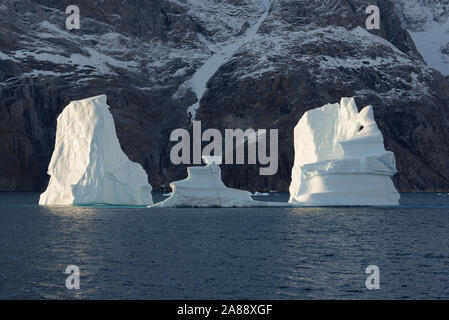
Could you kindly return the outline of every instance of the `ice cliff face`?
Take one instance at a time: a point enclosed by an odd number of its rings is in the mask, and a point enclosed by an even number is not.
[[[294,130],[295,162],[292,171],[292,181],[290,187],[290,203],[304,205],[330,206],[377,205],[398,205],[400,197],[393,184],[390,177],[396,173],[394,154],[385,150],[383,137],[375,122],[372,106],[367,106],[359,112],[353,98],[342,98],[340,103],[326,105],[320,108],[307,111],[300,120]]]
[[[148,183],[148,177],[141,165],[130,161],[123,152],[117,138],[113,119],[108,107],[106,96],[102,95],[78,101],[71,102],[58,117],[55,147],[49,166],[48,173],[51,177],[46,191],[41,195],[39,205],[91,205],[98,204],[121,205],[152,205],[151,187]]]
[[[260,177],[256,166],[223,166],[223,180],[227,186],[257,190],[287,190],[293,161],[293,128],[305,111],[338,100],[342,96],[355,96],[358,105],[376,105],[376,121],[384,134],[387,149],[396,153],[399,171],[395,181],[400,190],[449,190],[448,154],[449,82],[424,62],[413,41],[402,25],[394,3],[389,0],[367,1],[252,0],[224,1],[220,0],[78,1],[81,12],[81,30],[65,30],[65,8],[73,3],[68,0],[3,0],[0,7],[0,154],[0,190],[32,190],[45,187],[47,178],[45,173],[54,146],[57,116],[70,101],[106,93],[117,128],[117,134],[124,151],[131,160],[138,162],[151,174],[150,182],[155,188],[185,177],[185,167],[171,165],[169,135],[174,128],[191,128],[191,113],[208,128],[278,128],[280,136],[279,172],[275,177]],[[364,29],[366,6],[378,3],[382,17],[381,30],[368,32]]]

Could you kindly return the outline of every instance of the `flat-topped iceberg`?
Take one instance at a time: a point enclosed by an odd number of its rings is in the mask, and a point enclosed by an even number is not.
[[[396,172],[394,153],[385,150],[383,137],[374,119],[372,106],[365,107],[359,114],[354,98],[342,98],[340,104],[329,104],[317,109],[306,112],[300,120],[294,130],[295,159],[290,188],[290,203],[294,205],[332,206],[367,205],[398,205],[400,196],[395,188],[391,178]]]
[[[257,202],[252,199],[250,192],[229,188],[224,185],[221,178],[221,171],[219,165],[221,162],[221,157],[203,157],[207,166],[188,167],[188,177],[184,180],[171,183],[172,193],[170,197],[164,201],[156,204],[152,207],[246,207],[257,206]]]
[[[152,205],[151,186],[148,182],[148,177],[141,165],[130,161],[122,150],[116,134],[114,122],[105,95],[71,102],[58,117],[55,147],[47,173],[51,176],[47,190],[40,197],[39,205],[93,205],[98,204],[121,205]]]

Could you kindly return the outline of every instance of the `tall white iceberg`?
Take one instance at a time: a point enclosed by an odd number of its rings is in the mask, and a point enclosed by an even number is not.
[[[148,177],[141,165],[130,161],[122,150],[118,140],[112,115],[107,104],[107,99],[104,95],[71,102],[58,117],[55,147],[47,173],[51,176],[47,189],[40,197],[39,205],[90,205],[99,204],[122,205],[148,205],[152,204],[151,186],[148,182]]]
[[[221,157],[203,157],[207,165],[206,166],[188,167],[188,177],[184,180],[171,183],[172,193],[170,197],[164,201],[156,204],[152,207],[240,207],[257,206],[257,203],[264,204],[253,200],[250,192],[229,188],[224,185],[221,178],[221,171],[219,165],[221,162]],[[266,205],[270,205],[268,202]]]
[[[385,150],[383,137],[374,119],[372,106],[365,107],[359,114],[354,98],[342,98],[340,104],[330,104],[306,112],[294,129],[295,160],[292,172],[292,181],[290,187],[290,203],[294,205],[340,206],[355,205],[398,205],[400,197],[391,179],[396,172],[394,153]]]

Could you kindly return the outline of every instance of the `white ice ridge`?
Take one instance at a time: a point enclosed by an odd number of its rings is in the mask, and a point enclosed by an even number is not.
[[[398,205],[400,196],[393,184],[391,178],[396,172],[394,153],[385,150],[383,137],[374,119],[372,106],[365,107],[359,114],[354,98],[342,98],[340,104],[330,104],[306,112],[294,129],[295,160],[292,172],[292,181],[290,187],[290,204],[297,205],[328,206],[373,205]]]
[[[173,191],[170,197],[164,201],[151,206],[154,207],[274,207],[289,206],[285,203],[281,203],[254,201],[251,196],[251,192],[226,187],[222,181],[221,176],[221,171],[219,166],[221,163],[221,157],[203,157],[207,166],[188,167],[188,177],[184,180],[171,183],[170,185]]]
[[[207,90],[207,83],[219,69],[223,65],[236,53],[239,48],[255,39],[261,25],[268,16],[271,4],[271,0],[261,0],[262,5],[264,6],[265,10],[256,23],[249,28],[243,36],[239,38],[234,42],[228,43],[222,46],[215,47],[211,44],[200,34],[198,34],[200,41],[208,47],[213,53],[213,54],[195,73],[189,81],[189,85],[196,95],[197,97],[197,102],[192,105],[188,108],[188,115],[191,115],[192,121],[196,119],[196,112],[200,105],[200,101]]]
[[[98,204],[121,205],[149,205],[153,203],[151,193],[152,188],[148,181],[148,177],[141,165],[130,161],[122,150],[118,140],[112,115],[107,104],[107,99],[105,95],[101,95],[83,100],[71,102],[58,117],[55,147],[47,173],[51,176],[47,190],[40,197],[39,205],[93,205]]]
[[[250,192],[235,189],[227,188],[221,180],[221,171],[219,165],[221,162],[221,157],[218,161],[215,157],[204,157],[207,166],[188,167],[188,177],[184,180],[171,183],[172,195],[164,201],[153,206],[154,207],[240,207],[255,206]]]

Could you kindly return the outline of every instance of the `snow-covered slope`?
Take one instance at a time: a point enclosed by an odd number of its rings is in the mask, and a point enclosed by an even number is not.
[[[264,11],[262,13],[258,19],[251,26],[247,20],[242,24],[242,28],[240,32],[230,39],[226,41],[213,44],[206,39],[203,34],[198,34],[200,40],[212,52],[212,56],[202,65],[188,81],[184,87],[189,87],[194,91],[198,100],[193,105],[188,108],[188,112],[194,121],[196,118],[196,112],[200,105],[200,101],[207,89],[207,83],[218,70],[222,66],[231,59],[242,46],[255,40],[258,36],[258,32],[261,25],[264,22],[268,15],[271,4],[271,0],[260,0],[260,5]],[[202,14],[204,11],[194,5],[195,11],[189,11],[192,12],[197,12]],[[232,26],[236,26],[235,21],[230,20],[226,21]],[[222,40],[222,35],[218,38]],[[202,18],[206,17],[201,15]]]
[[[445,75],[449,75],[449,0],[394,0],[398,12],[404,26],[409,32],[418,50],[429,66],[438,70]]]

